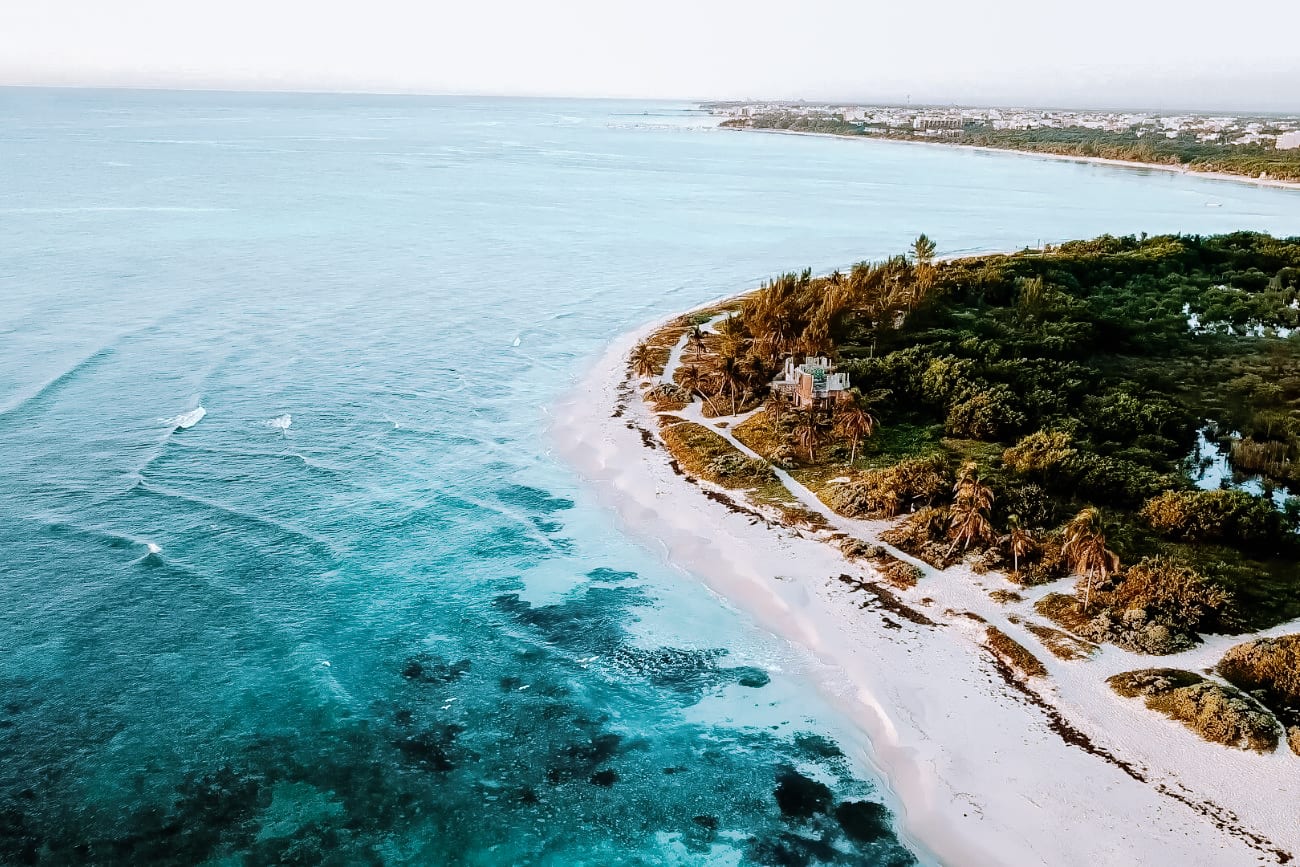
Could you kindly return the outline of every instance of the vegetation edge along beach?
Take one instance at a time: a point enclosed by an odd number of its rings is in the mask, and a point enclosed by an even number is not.
[[[1300,241],[1244,232],[1220,236],[1104,237],[1035,250],[939,260],[934,242],[921,235],[906,254],[817,278],[809,271],[780,275],[757,290],[671,320],[631,349],[618,417],[640,403],[654,427],[640,431],[644,443],[666,449],[674,471],[706,493],[713,507],[744,515],[767,532],[815,539],[859,571],[825,578],[907,624],[977,623],[970,642],[1012,689],[1058,715],[1061,739],[1125,766],[1129,760],[1095,743],[1140,717],[1161,737],[1182,738],[1165,762],[1182,785],[1205,769],[1293,777],[1300,762],[1300,576],[1296,554],[1300,501],[1288,495],[1300,477],[1300,353],[1290,335],[1300,322]],[[1294,833],[1265,820],[1265,829],[1234,829],[1279,864],[1291,858]],[[1212,772],[1203,781],[1234,816],[1240,807]]]
[[[869,129],[836,116],[810,116],[784,111],[775,111],[722,121],[718,128],[729,130],[867,140],[878,140],[959,147],[979,151],[989,151],[1176,172],[1211,179],[1230,180],[1288,189],[1300,189],[1300,148],[1276,149],[1258,145],[1233,145],[1159,136],[1139,137],[1130,132],[1117,132],[1078,128],[1014,129],[999,130],[988,128],[946,130],[943,137],[926,136],[907,129]]]

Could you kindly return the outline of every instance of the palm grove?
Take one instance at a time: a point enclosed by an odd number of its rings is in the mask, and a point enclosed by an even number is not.
[[[896,519],[884,540],[941,568],[964,558],[977,569],[999,569],[1025,585],[1079,575],[1073,592],[1048,595],[1038,609],[1079,635],[1149,653],[1170,653],[1194,643],[1198,632],[1256,630],[1300,615],[1296,501],[1284,500],[1274,488],[1300,481],[1300,362],[1289,330],[1300,325],[1300,240],[1241,233],[1223,236],[1109,237],[1036,251],[936,263],[933,242],[921,235],[908,254],[816,278],[809,272],[781,275],[750,295],[711,335],[694,330],[674,383],[657,387],[654,397],[671,405],[702,396],[709,416],[743,414],[732,431],[741,442],[794,475],[843,516]],[[766,385],[787,355],[831,355],[861,389],[827,409],[795,409],[767,392]],[[1260,492],[1195,484],[1197,432],[1229,454],[1235,471],[1254,475]],[[662,367],[662,354],[643,344],[632,357],[640,374]]]

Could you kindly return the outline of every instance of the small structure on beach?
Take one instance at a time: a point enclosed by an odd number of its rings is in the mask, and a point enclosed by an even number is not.
[[[796,408],[828,409],[836,402],[848,398],[849,376],[844,372],[836,372],[831,361],[824,357],[807,356],[801,364],[796,364],[794,357],[787,358],[782,374],[770,384],[774,394],[791,400]]]

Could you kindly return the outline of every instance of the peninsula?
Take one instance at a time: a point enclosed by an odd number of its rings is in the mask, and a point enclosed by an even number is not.
[[[1290,185],[1300,183],[1300,116],[1181,113],[1146,111],[1094,111],[993,108],[959,108],[792,103],[710,103],[703,106],[721,119],[724,128],[888,139],[958,145],[1181,170]]]
[[[769,628],[808,649],[823,667],[826,689],[858,720],[901,803],[900,832],[940,858],[969,863],[1102,863],[1122,847],[1141,860],[1204,864],[1289,863],[1300,850],[1300,502],[1300,350],[1291,336],[1300,323],[1300,241],[1244,232],[1222,236],[1105,237],[1034,250],[943,261],[923,234],[906,254],[816,278],[810,271],[780,275],[756,290],[649,328],[611,350],[608,378],[590,384],[560,415],[563,447],[633,526]]]

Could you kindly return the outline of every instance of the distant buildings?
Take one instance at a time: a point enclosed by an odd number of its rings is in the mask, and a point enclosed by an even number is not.
[[[1036,109],[885,106],[854,104],[818,104],[794,103],[710,104],[712,112],[749,124],[761,116],[779,115],[853,123],[864,133],[906,133],[914,136],[935,137],[956,135],[963,131],[998,130],[1080,129],[1177,139],[1186,136],[1202,143],[1222,143],[1291,149],[1300,148],[1300,117],[1183,114],[1167,115],[1154,112],[1121,112]]]

